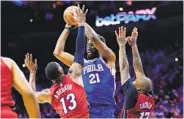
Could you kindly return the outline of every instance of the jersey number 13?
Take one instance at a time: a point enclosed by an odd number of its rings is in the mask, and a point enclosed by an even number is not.
[[[66,115],[68,112],[68,110],[74,110],[76,108],[77,104],[75,99],[75,95],[73,93],[69,93],[66,97],[61,98],[60,101],[62,105],[64,112]],[[70,101],[70,105],[66,107],[66,103],[64,102],[69,101]]]

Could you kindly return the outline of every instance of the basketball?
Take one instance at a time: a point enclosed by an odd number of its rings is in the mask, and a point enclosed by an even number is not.
[[[77,23],[75,19],[75,13],[76,9],[80,9],[76,6],[70,6],[66,8],[63,14],[64,21],[69,25],[72,25],[77,26]]]

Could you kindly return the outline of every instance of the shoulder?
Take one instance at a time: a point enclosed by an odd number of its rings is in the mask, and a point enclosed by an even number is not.
[[[6,57],[1,57],[2,61],[5,63],[13,63],[13,59]]]
[[[132,78],[130,78],[121,86],[123,87],[132,86],[130,87],[134,86],[133,83]]]
[[[0,57],[4,60],[2,61],[13,63],[14,63],[16,62],[12,59],[8,57]]]
[[[132,94],[136,94],[137,92],[136,87],[134,86],[131,78],[130,78],[122,85],[121,89],[124,93],[125,94],[130,94],[128,95]]]
[[[16,62],[12,59],[8,57],[1,57],[3,61],[9,68],[10,69],[12,69],[13,66],[17,66]]]
[[[106,58],[100,57],[99,58],[106,66],[112,70],[116,70],[115,63],[115,61],[107,61]]]

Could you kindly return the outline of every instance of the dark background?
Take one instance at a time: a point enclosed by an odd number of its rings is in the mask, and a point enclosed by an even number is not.
[[[182,91],[183,83],[183,77],[182,73],[183,69],[183,7],[183,1],[165,1],[161,2],[157,1],[151,2],[130,1],[130,5],[127,1],[117,1],[119,2],[109,1],[104,2],[96,1],[94,2],[90,1],[82,2],[60,1],[46,1],[48,2],[39,1],[35,2],[23,1],[6,2],[1,2],[1,44],[2,56],[6,56],[14,59],[24,72],[26,76],[30,75],[27,69],[22,68],[25,53],[32,53],[38,60],[39,69],[37,75],[37,86],[38,90],[42,90],[43,88],[47,88],[51,86],[51,82],[46,79],[44,73],[44,69],[47,63],[51,61],[58,61],[52,54],[57,40],[65,25],[62,14],[65,8],[71,5],[75,5],[78,3],[85,4],[89,11],[87,17],[87,21],[94,29],[98,33],[105,37],[107,44],[115,53],[117,57],[117,86],[119,83],[118,52],[118,46],[115,39],[114,30],[118,28],[121,25],[110,26],[105,26],[97,28],[95,25],[95,19],[97,15],[101,17],[109,15],[113,13],[115,14],[119,12],[119,8],[122,7],[126,11],[134,11],[139,9],[143,9],[157,7],[156,15],[157,19],[155,20],[135,22],[131,22],[127,24],[122,23],[120,24],[127,27],[128,35],[130,35],[133,27],[137,27],[139,32],[138,43],[139,49],[143,63],[144,69],[148,77],[152,79],[154,84],[157,102],[157,109],[162,111],[160,111],[153,113],[158,117],[177,117],[177,115],[183,115],[181,107],[175,106],[180,104],[184,105],[181,99],[183,99]],[[65,50],[74,55],[75,47],[75,41],[77,33],[77,30],[71,32],[67,41]],[[15,91],[15,99],[17,103],[16,110],[20,115],[20,117],[26,117],[24,113],[25,109],[22,105],[21,97]],[[134,78],[132,63],[131,49],[127,44],[127,53],[130,64],[130,72]],[[43,117],[49,117],[46,113],[50,114],[50,117],[54,117],[51,109],[44,107],[50,107],[47,105],[40,106],[44,112]],[[118,87],[116,99],[119,100],[120,105],[117,110],[117,115],[121,115],[120,112],[123,100],[122,95],[118,93]],[[54,18],[44,18],[48,14],[52,14]],[[69,68],[61,63],[66,72]],[[165,101],[171,102],[165,105]],[[31,18],[34,22],[29,22]],[[174,60],[178,57],[178,61]],[[174,100],[177,96],[178,100]]]

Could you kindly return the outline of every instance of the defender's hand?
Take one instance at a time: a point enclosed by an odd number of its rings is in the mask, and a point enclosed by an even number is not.
[[[119,32],[118,34],[116,30],[115,29],[115,33],[117,41],[119,46],[125,46],[127,42],[126,33],[126,27],[121,26],[120,28],[119,26]]]
[[[133,31],[132,29],[132,34],[130,39],[128,41],[129,45],[132,46],[136,45],[137,40],[138,36],[138,32],[136,27],[134,27]]]
[[[80,8],[76,10],[76,20],[79,25],[80,27],[80,25],[85,23],[86,21],[86,15],[88,11],[88,10],[87,8],[85,12],[84,13],[85,7],[85,6],[84,4],[81,10],[79,5],[78,3],[78,8]]]
[[[36,73],[38,67],[37,63],[37,59],[33,60],[35,61],[33,62],[32,54],[27,53],[25,56],[24,62],[26,66],[30,72],[31,73]]]

